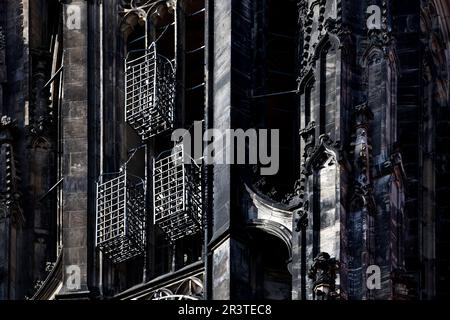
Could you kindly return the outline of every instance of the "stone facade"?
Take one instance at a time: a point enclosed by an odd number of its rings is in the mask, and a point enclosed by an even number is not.
[[[450,70],[450,6],[447,0],[198,0],[117,0],[109,1],[61,0],[4,0],[0,5],[0,299],[241,299],[312,300],[431,299],[448,297],[450,284],[450,205],[447,195],[450,190],[449,146]],[[179,194],[154,194],[155,177],[161,173],[153,163],[165,157],[173,146],[170,133],[175,129],[197,130],[193,122],[202,121],[203,129],[280,129],[280,171],[274,176],[260,176],[260,165],[201,165],[201,178],[182,192],[200,192],[202,214],[200,231],[171,240],[155,218],[163,198]],[[120,241],[133,239],[133,232],[142,232],[144,242],[131,251],[115,242],[99,245],[99,211],[127,215],[131,212],[114,205],[122,194],[128,209],[134,186],[117,184],[107,203],[99,202],[97,186],[123,174],[143,180],[144,202],[134,204],[143,218],[144,230],[126,229]],[[145,111],[159,102],[174,112],[162,115],[165,129],[150,137],[135,129],[145,127]],[[129,109],[141,102],[144,126],[130,123]],[[127,256],[126,260],[114,264],[111,251]],[[148,74],[155,71],[154,91]],[[160,61],[171,67],[162,74]],[[148,111],[158,121],[158,108]],[[185,205],[183,214],[192,214]]]

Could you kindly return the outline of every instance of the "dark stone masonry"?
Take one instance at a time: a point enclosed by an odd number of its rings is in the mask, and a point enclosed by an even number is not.
[[[197,299],[338,300],[430,300],[450,297],[450,1],[444,0],[2,0],[0,10],[0,300],[140,299],[149,300]],[[176,148],[170,136],[175,129],[185,128],[192,134],[200,120],[204,129],[279,129],[279,173],[261,176],[261,164],[193,164],[179,156],[191,150]]]

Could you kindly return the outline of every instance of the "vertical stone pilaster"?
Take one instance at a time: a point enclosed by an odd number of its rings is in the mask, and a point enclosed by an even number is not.
[[[211,122],[211,127],[221,129],[231,128],[231,52],[232,0],[214,1],[214,26],[211,31],[214,35],[213,43],[209,43],[214,47],[214,64],[213,68],[214,80],[211,81],[213,88],[213,94],[214,116]],[[213,171],[214,186],[213,191],[214,197],[212,215],[213,224],[211,232],[213,240],[229,233],[231,214],[230,206],[231,202],[231,171],[230,166],[224,165],[215,165]],[[212,249],[213,253],[212,264],[212,299],[231,299],[230,258],[230,240],[227,240],[216,248]]]
[[[243,71],[240,66],[244,65],[249,66],[251,61],[245,61],[246,57],[245,52],[250,48],[251,28],[252,1],[221,0],[214,2],[213,14],[214,24],[209,31],[213,33],[213,41],[209,43],[213,50],[212,78],[208,83],[213,87],[208,90],[212,95],[207,99],[212,99],[213,110],[209,125],[224,132],[228,129],[245,127],[247,118],[245,116],[248,110],[240,104],[244,98],[237,93],[238,89],[244,91],[241,86],[248,85],[248,79],[242,80],[240,75]],[[216,164],[213,168],[212,213],[210,218],[212,222],[211,235],[211,240],[208,247],[212,253],[211,266],[212,282],[211,286],[213,299],[244,299],[250,296],[248,291],[250,279],[248,272],[249,257],[247,245],[240,238],[240,234],[234,230],[234,227],[243,227],[238,216],[238,179],[236,166],[224,164]]]
[[[355,122],[354,162],[354,179],[353,194],[350,200],[350,208],[349,213],[352,215],[348,222],[348,230],[350,231],[348,252],[349,258],[348,270],[350,282],[349,283],[349,298],[354,299],[365,299],[369,298],[366,286],[366,276],[365,272],[369,265],[373,264],[373,218],[376,208],[373,195],[371,175],[371,149],[369,128],[373,119],[373,114],[366,103],[356,106],[354,112]]]
[[[85,297],[88,293],[88,242],[88,215],[93,213],[88,211],[88,67],[88,2],[81,0],[65,1],[62,7],[63,13],[64,63],[64,99],[62,107],[63,138],[64,142],[63,159],[63,285],[60,298]]]
[[[401,218],[404,204],[403,194],[404,184],[401,168],[401,156],[395,157],[395,143],[397,139],[397,83],[398,65],[395,40],[391,33],[392,27],[391,12],[392,2],[374,2],[381,8],[380,27],[366,30],[366,47],[362,56],[363,76],[365,80],[363,88],[367,99],[367,107],[373,114],[373,120],[370,126],[370,148],[369,161],[371,170],[368,176],[370,196],[369,200],[373,197],[363,211],[365,217],[364,222],[364,229],[368,230],[364,236],[366,246],[363,250],[363,258],[362,265],[366,267],[373,264],[380,268],[381,274],[381,288],[377,289],[369,288],[363,288],[363,297],[371,299],[395,299],[395,290],[394,273],[403,266],[402,258],[397,247],[397,239],[402,237],[399,226],[403,223]],[[355,153],[355,161],[361,158]],[[366,279],[365,273],[362,279]]]

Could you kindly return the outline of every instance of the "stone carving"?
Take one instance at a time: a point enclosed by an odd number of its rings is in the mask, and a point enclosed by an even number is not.
[[[13,145],[12,144],[14,140],[13,136],[17,128],[16,121],[7,116],[2,116],[0,120],[0,170],[2,170],[0,173],[0,203],[4,205],[12,214],[15,223],[23,224],[24,219],[20,203],[21,194],[19,193],[18,184],[19,177],[16,168],[16,162]]]
[[[46,262],[45,271],[49,273],[52,272],[56,264],[56,262]]]
[[[309,1],[302,1],[298,4],[299,18],[299,24],[303,31],[303,53],[300,74],[302,78],[306,74],[306,70],[315,65],[315,62],[318,55],[318,51],[321,51],[319,44],[331,36],[336,37],[340,40],[339,42],[350,34],[350,28],[342,23],[342,7],[341,0],[336,0],[336,11],[333,17],[326,17],[326,0],[318,0],[313,2],[309,5]],[[315,43],[313,43],[313,35],[317,32],[317,39],[315,39]],[[315,9],[318,5],[318,15],[315,16]],[[314,27],[314,20],[317,20],[317,25]]]
[[[169,11],[170,11],[174,12],[176,9],[176,0],[167,0],[166,5],[168,7]]]
[[[4,28],[0,26],[0,50],[4,50],[6,46],[6,39],[3,29]]]
[[[302,161],[301,172],[301,176],[299,181],[298,181],[296,190],[299,198],[300,198],[299,209],[296,210],[296,214],[300,217],[295,220],[297,224],[296,229],[297,233],[302,230],[302,227],[306,227],[308,222],[307,217],[309,209],[309,204],[306,199],[306,183],[308,179],[308,173],[305,167],[305,163],[309,160],[314,150],[315,142],[315,137],[316,125],[314,121],[312,121],[303,129],[299,132],[305,144],[303,157]]]
[[[314,148],[315,142],[315,137],[316,125],[314,121],[311,121],[304,129],[300,130],[300,135],[302,138],[305,144],[304,153],[303,157],[306,159],[310,157]]]
[[[369,142],[368,132],[370,124],[374,116],[367,104],[365,103],[355,107],[356,131],[356,139],[354,144],[355,168],[356,173],[355,190],[355,196],[362,201],[362,206],[367,208],[370,213],[373,213],[375,209],[375,202],[372,193],[372,189],[370,171],[371,163],[370,165],[371,149]]]
[[[366,51],[363,58],[364,65],[369,64],[369,65],[377,61],[373,61],[381,58],[377,57],[373,58],[372,52],[375,50],[381,50],[387,57],[393,50],[394,44],[395,42],[392,36],[390,31],[388,13],[386,1],[384,1],[381,10],[382,17],[381,18],[381,29],[368,29],[367,33],[368,43]]]
[[[35,291],[33,292],[36,292],[43,286],[44,282],[43,280],[36,280],[34,284],[33,290]]]
[[[30,110],[30,119],[29,132],[33,135],[44,136],[50,134],[54,124],[53,113],[52,109],[50,107],[50,90],[45,86],[48,78],[46,70],[47,65],[44,60],[39,60],[36,64],[35,71],[33,75],[32,100],[32,106]]]
[[[319,138],[318,142],[310,152],[305,160],[304,169],[306,170],[305,174],[309,176],[312,172],[314,166],[318,164],[322,164],[326,162],[328,158],[333,157],[336,161],[340,160],[339,156],[340,156],[339,150],[340,146],[340,142],[335,142],[326,134],[322,134]]]
[[[2,116],[0,120],[0,124],[2,129],[3,129],[10,126],[16,122],[12,120],[11,117],[7,116]]]
[[[299,24],[300,22],[301,24],[301,17],[302,17],[306,16],[308,8],[308,1],[299,1],[297,5],[298,7]]]
[[[317,300],[330,300],[338,298],[339,294],[336,288],[336,284],[337,272],[340,268],[340,264],[335,258],[331,258],[329,254],[325,252],[320,252],[314,260],[309,271],[308,276],[313,282],[313,290]]]
[[[307,227],[309,222],[308,218],[309,206],[309,202],[307,199],[303,204],[303,206],[297,210],[296,214],[300,217],[296,219],[296,232],[300,232],[301,231]]]
[[[13,136],[17,129],[17,122],[10,117],[8,116],[1,116],[0,121],[0,146],[4,144],[6,144],[11,145],[11,144],[13,140]]]

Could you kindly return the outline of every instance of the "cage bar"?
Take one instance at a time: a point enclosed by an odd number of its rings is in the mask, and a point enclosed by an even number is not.
[[[172,151],[171,155],[153,162],[153,171],[154,177],[153,181],[154,213],[154,221],[166,234],[169,240],[173,241],[196,233],[201,230],[202,222],[201,179],[201,171],[199,167],[195,162],[191,160],[186,164],[184,160],[183,145],[177,145]]]
[[[145,226],[146,222],[145,209],[145,180],[128,174],[125,169],[122,173],[105,175],[100,178],[97,184],[96,236],[96,246],[110,259],[115,263],[119,263],[144,253],[145,247]]]
[[[126,98],[125,105],[126,110],[125,114],[126,122],[142,137],[140,138],[144,141],[174,127],[173,126],[175,91],[175,72],[171,61],[164,57],[157,54],[156,44],[152,43],[149,48],[141,57],[131,59],[127,56],[125,70],[125,84],[126,90],[125,94]]]

